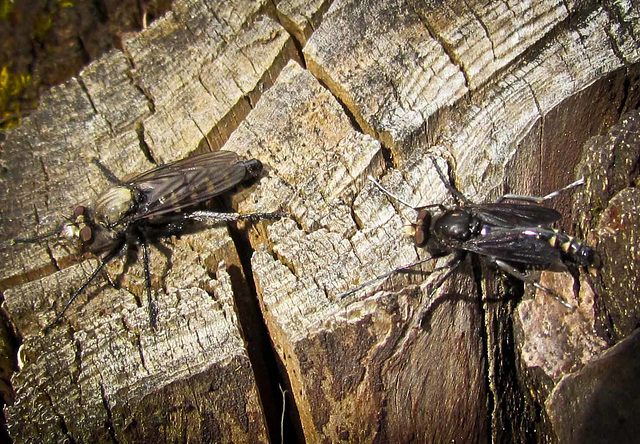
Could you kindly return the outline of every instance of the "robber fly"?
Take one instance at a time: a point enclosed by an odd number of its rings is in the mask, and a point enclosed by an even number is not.
[[[218,151],[193,156],[154,168],[125,181],[119,180],[96,159],[93,160],[113,185],[95,200],[91,207],[78,206],[74,211],[72,220],[64,223],[51,232],[29,239],[15,239],[14,243],[34,243],[53,236],[78,241],[82,253],[88,252],[104,256],[98,266],[79,288],[75,291],[47,330],[58,323],[68,308],[105,266],[127,246],[138,244],[142,247],[145,279],[150,323],[153,328],[156,324],[157,310],[152,295],[149,267],[148,241],[179,233],[189,221],[196,221],[213,223],[245,220],[272,219],[283,217],[282,213],[254,213],[245,215],[207,211],[195,211],[198,205],[231,190],[241,183],[258,177],[262,170],[262,163],[256,159],[241,162],[235,153],[227,151]]]
[[[388,196],[417,211],[416,222],[412,224],[415,246],[426,248],[430,253],[429,257],[379,276],[342,295],[346,296],[395,273],[413,268],[425,262],[453,253],[453,257],[443,268],[449,268],[436,287],[445,280],[462,261],[467,253],[475,253],[507,274],[544,291],[570,309],[574,307],[549,289],[541,285],[530,276],[518,269],[524,267],[547,267],[569,261],[580,266],[598,267],[601,261],[595,250],[565,233],[549,226],[561,218],[561,214],[554,209],[537,205],[583,183],[581,179],[543,197],[524,196],[507,194],[494,203],[474,204],[447,180],[437,163],[432,159],[437,174],[457,204],[449,209],[440,203],[419,207],[415,207],[389,192],[372,177],[368,178]],[[512,200],[535,203],[508,203],[504,200]],[[428,210],[435,209],[440,211],[434,215]]]

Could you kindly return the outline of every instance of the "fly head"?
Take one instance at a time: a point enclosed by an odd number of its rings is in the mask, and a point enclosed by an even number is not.
[[[590,247],[584,244],[579,244],[579,247],[573,256],[578,265],[587,266],[597,268],[601,267],[601,260],[600,256],[597,251]]]
[[[94,222],[94,214],[89,208],[82,206],[78,206],[74,212],[72,221],[64,223],[60,229],[60,237],[78,242],[82,251],[86,251],[94,253],[98,253],[106,250],[113,245],[118,236],[115,231]]]

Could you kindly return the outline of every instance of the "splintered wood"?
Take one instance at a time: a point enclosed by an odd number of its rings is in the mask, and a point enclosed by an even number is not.
[[[465,346],[445,340],[451,330],[437,327],[448,317],[433,317],[434,334],[429,338],[448,350],[426,346],[416,326],[425,299],[418,288],[398,296],[383,293],[363,300],[357,296],[340,299],[340,294],[381,273],[418,259],[411,240],[403,237],[404,220],[385,197],[375,192],[365,179],[368,174],[379,175],[383,162],[380,144],[354,129],[336,101],[310,74],[291,62],[225,146],[249,157],[257,157],[270,166],[269,175],[239,207],[245,211],[255,211],[252,202],[284,202],[292,216],[267,226],[263,235],[265,242],[253,256],[253,272],[266,323],[280,358],[287,369],[306,436],[313,441],[326,437],[331,440],[343,439],[347,432],[352,440],[376,435],[375,421],[381,406],[405,395],[417,373],[415,365],[450,356],[433,376],[465,380],[459,387],[479,387],[463,394],[470,403],[456,413],[462,419],[483,401],[481,353],[478,340],[468,332],[461,339]],[[477,304],[463,305],[454,300],[446,311],[458,314],[460,331],[481,329]],[[434,394],[418,388],[408,396],[417,396],[410,422],[421,415]],[[385,421],[388,437],[403,439],[407,423],[395,421],[399,415],[392,415],[394,420]],[[428,413],[442,422],[453,414],[453,405],[440,404]],[[472,374],[460,373],[458,363],[475,361]],[[458,428],[459,422],[453,421],[442,427],[448,431]],[[429,160],[425,159],[414,171],[425,172]],[[424,174],[435,183],[435,173]],[[410,358],[415,353],[421,356],[419,362]],[[422,429],[421,436],[428,436],[428,430]],[[393,406],[400,410],[402,401]],[[360,198],[362,191],[369,199]]]
[[[138,287],[128,291],[112,289],[101,282],[90,286],[88,301],[79,301],[69,314],[67,327],[53,329],[47,336],[41,336],[41,330],[55,318],[51,308],[68,289],[76,289],[96,265],[95,260],[79,264],[54,275],[5,292],[8,307],[25,339],[20,350],[19,361],[22,368],[13,379],[19,401],[7,413],[17,436],[44,436],[60,442],[68,436],[82,436],[88,441],[108,441],[115,434],[125,440],[138,441],[186,430],[188,434],[237,437],[241,441],[266,442],[266,432],[252,370],[237,323],[233,301],[233,282],[222,260],[217,273],[212,278],[204,264],[226,249],[231,256],[236,253],[225,229],[217,229],[213,234],[190,236],[189,241],[200,247],[191,249],[182,246],[173,256],[174,265],[166,279],[167,291],[158,297],[159,320],[157,332],[150,328],[147,308],[136,303],[136,295],[143,296],[145,291],[138,275]],[[51,402],[22,403],[27,399],[38,399],[45,395]],[[67,422],[65,431],[60,428],[60,416],[77,420]],[[214,412],[227,411],[223,418]],[[173,406],[171,410],[166,409],[167,402]],[[228,257],[238,263],[237,257]]]

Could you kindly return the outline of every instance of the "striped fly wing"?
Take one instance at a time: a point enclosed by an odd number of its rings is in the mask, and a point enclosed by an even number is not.
[[[462,243],[460,248],[478,254],[508,261],[532,265],[548,265],[561,261],[561,252],[550,244],[549,239],[555,233],[551,230],[542,230],[534,228],[506,229],[494,228],[488,234],[479,236]]]
[[[194,156],[161,166],[134,177],[129,184],[141,193],[141,201],[131,219],[135,220],[153,217],[168,213],[179,211],[206,201],[230,190],[240,183],[244,179],[246,172],[245,164],[239,161],[238,157],[235,153],[227,151],[217,151]]]
[[[474,214],[486,224],[509,228],[547,226],[560,219],[562,214],[553,209],[539,205],[531,204],[495,203],[489,203],[487,204],[475,204],[471,206]]]

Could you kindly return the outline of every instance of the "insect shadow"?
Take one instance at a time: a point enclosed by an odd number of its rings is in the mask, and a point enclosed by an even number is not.
[[[437,267],[431,272],[444,271],[434,284],[429,299],[455,270],[469,253],[475,254],[504,273],[544,291],[568,309],[576,308],[550,289],[542,285],[526,272],[527,269],[554,269],[566,264],[588,267],[600,267],[600,258],[596,251],[573,237],[550,226],[562,217],[556,210],[540,205],[544,202],[557,196],[563,192],[584,184],[584,180],[580,179],[560,189],[541,197],[506,194],[493,203],[474,204],[447,179],[435,160],[430,158],[438,175],[456,203],[449,207],[442,204],[432,204],[415,207],[387,190],[370,175],[369,180],[386,195],[417,212],[416,222],[411,224],[414,244],[428,251],[428,257],[407,265],[399,267],[374,278],[339,296],[343,298],[396,273],[410,272],[423,263],[452,254],[451,258],[443,266]],[[508,200],[521,202],[504,202]]]
[[[50,232],[27,239],[14,239],[13,243],[35,243],[56,236],[62,239],[78,241],[80,253],[92,253],[102,257],[100,263],[79,288],[74,291],[52,323],[43,329],[45,333],[58,324],[69,307],[96,277],[106,265],[126,248],[141,248],[142,254],[150,325],[155,328],[157,324],[157,309],[152,294],[148,244],[161,238],[184,233],[195,223],[212,224],[245,220],[275,219],[285,216],[282,212],[241,214],[198,209],[206,202],[234,190],[239,184],[258,179],[264,167],[258,159],[241,161],[235,153],[221,150],[197,155],[156,167],[125,181],[120,180],[96,159],[93,160],[112,185],[88,207],[77,206],[71,220],[63,223]]]

